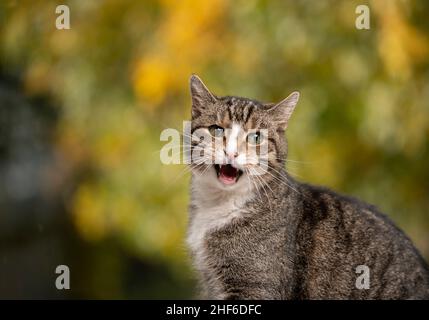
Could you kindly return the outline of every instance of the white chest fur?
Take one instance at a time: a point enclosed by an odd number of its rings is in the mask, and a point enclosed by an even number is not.
[[[235,191],[216,188],[209,184],[203,183],[206,181],[199,181],[196,179],[193,184],[192,191],[192,205],[193,209],[192,216],[189,226],[187,241],[188,246],[192,252],[195,260],[194,263],[198,269],[203,267],[206,251],[204,242],[208,234],[224,226],[233,220],[242,216],[244,205],[249,198],[249,190],[246,188],[241,188]]]
[[[196,206],[193,219],[189,227],[187,242],[192,251],[196,253],[201,250],[205,236],[210,232],[215,230],[231,222],[235,218],[240,217],[241,208],[240,203],[235,203],[233,200],[226,203],[221,203],[218,205],[213,207],[207,208]]]

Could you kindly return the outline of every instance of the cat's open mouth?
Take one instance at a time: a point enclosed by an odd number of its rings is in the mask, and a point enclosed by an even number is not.
[[[216,163],[215,168],[218,179],[223,183],[227,185],[231,185],[237,182],[240,177],[243,173],[244,172],[236,168],[229,164],[223,165],[217,165]]]

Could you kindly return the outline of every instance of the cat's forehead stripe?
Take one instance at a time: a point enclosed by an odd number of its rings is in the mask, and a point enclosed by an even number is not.
[[[226,104],[229,117],[230,121],[241,122],[244,124],[246,124],[254,110],[257,106],[252,100],[242,99],[238,99],[234,97],[228,99]]]
[[[234,113],[231,105],[230,107],[229,105],[228,109],[228,113],[230,121],[233,121],[234,120],[233,115]]]
[[[248,121],[251,115],[255,109],[257,107],[252,103],[244,110],[243,117],[243,122],[246,124]]]

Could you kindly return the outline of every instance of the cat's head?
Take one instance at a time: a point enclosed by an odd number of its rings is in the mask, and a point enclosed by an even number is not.
[[[201,179],[215,187],[229,190],[239,188],[243,186],[253,186],[266,185],[271,181],[275,182],[284,167],[285,160],[287,153],[287,145],[284,132],[287,127],[289,119],[299,99],[299,92],[294,92],[277,104],[271,103],[263,103],[250,99],[232,96],[218,97],[209,91],[198,76],[192,75],[190,79],[190,85],[192,100],[192,118],[191,167],[196,177]]]

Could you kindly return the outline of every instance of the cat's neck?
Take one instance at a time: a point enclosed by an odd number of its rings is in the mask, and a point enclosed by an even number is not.
[[[220,187],[217,181],[208,181],[196,175],[193,175],[191,185],[193,203],[199,207],[208,208],[217,207],[221,205],[231,205],[240,206],[244,204],[247,200],[251,198],[253,194],[252,187],[247,184],[243,184],[240,188],[232,189]]]

